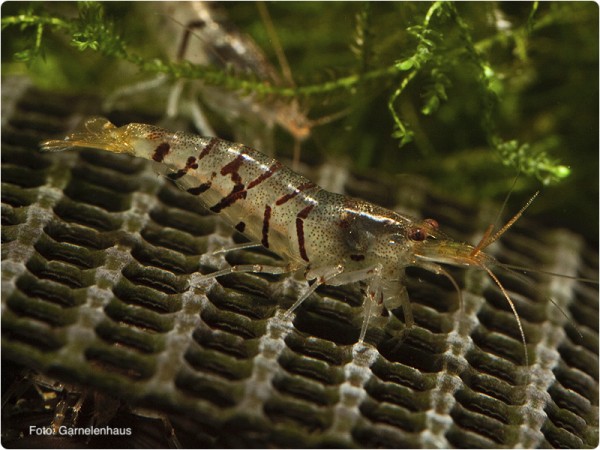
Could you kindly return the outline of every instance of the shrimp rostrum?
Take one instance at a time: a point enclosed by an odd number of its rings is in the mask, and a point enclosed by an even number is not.
[[[477,246],[451,240],[442,233],[434,219],[417,220],[361,200],[329,192],[278,162],[251,148],[212,137],[203,137],[183,132],[172,132],[150,125],[134,123],[119,127],[102,118],[91,118],[78,131],[61,140],[53,140],[42,143],[42,150],[59,151],[74,147],[93,148],[145,158],[157,162],[158,170],[212,211],[221,215],[228,223],[255,243],[261,245],[280,256],[284,261],[281,266],[256,265],[238,265],[204,276],[208,279],[236,272],[280,274],[303,270],[306,280],[313,283],[285,313],[290,314],[321,285],[342,285],[361,281],[367,286],[363,321],[359,337],[360,343],[364,340],[370,317],[380,315],[384,306],[388,308],[402,307],[407,328],[414,323],[407,292],[403,284],[405,268],[415,266],[447,277],[461,296],[459,286],[441,264],[477,267],[487,272],[500,289],[512,308],[525,345],[523,329],[511,299],[490,268],[498,262],[482,251],[502,235],[518,218],[531,201],[499,231],[492,235],[491,227]]]

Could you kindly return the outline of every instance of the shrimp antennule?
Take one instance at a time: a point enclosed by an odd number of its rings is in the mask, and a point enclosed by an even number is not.
[[[490,236],[493,230],[493,225],[490,225],[484,234],[480,241],[475,247],[471,253],[471,256],[474,257],[484,249],[493,243],[501,237],[522,215],[525,211],[532,203],[538,195],[540,191],[536,191],[533,195],[528,201],[506,224],[491,237]]]
[[[527,271],[534,272],[573,279],[579,281],[594,283],[598,283],[597,281],[589,279],[582,279],[562,274],[557,274],[552,272],[522,268],[523,267],[496,262],[495,265],[516,277],[524,283],[532,287],[532,282],[523,275],[512,269],[524,270]],[[566,312],[553,298],[548,296],[547,298],[569,322],[577,332],[582,339],[583,335],[572,319],[568,316]]]

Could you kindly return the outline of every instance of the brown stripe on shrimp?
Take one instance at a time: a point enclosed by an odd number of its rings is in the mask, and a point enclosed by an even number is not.
[[[215,178],[218,174],[216,172],[212,172],[210,179],[209,181],[203,182],[197,186],[188,188],[185,190],[189,193],[193,195],[199,195],[207,191],[212,187],[212,183]]]
[[[269,223],[271,216],[271,208],[269,205],[265,205],[264,215],[263,222],[262,236],[263,236],[261,241],[262,245],[266,248],[269,248],[268,233],[269,235]]]
[[[209,208],[212,212],[219,213],[224,209],[234,204],[238,199],[246,198],[247,192],[244,187],[244,184],[240,183],[235,185],[230,193],[226,196],[221,199],[218,203],[213,206]]]
[[[163,142],[157,146],[152,156],[152,159],[157,162],[162,162],[170,150],[170,146],[168,142]]]
[[[209,141],[204,147],[198,157],[198,161],[202,160],[202,159],[210,153],[218,142],[219,142],[219,139],[212,137]]]
[[[236,184],[230,193],[217,204],[210,208],[212,211],[217,213],[230,206],[238,200],[247,198],[247,192],[272,176],[277,171],[283,167],[282,163],[276,162],[269,169],[253,180],[248,183],[246,188],[241,181],[241,177],[235,171],[235,176],[232,172],[232,179],[240,183]],[[233,161],[237,165],[241,154]],[[223,175],[223,170],[221,172]]]
[[[296,227],[298,244],[300,256],[306,261],[309,261],[306,251],[305,245],[304,224],[304,219],[306,219],[314,207],[314,204],[310,204],[298,213],[296,220]]]
[[[314,183],[309,181],[309,182],[304,183],[294,189],[294,191],[283,196],[276,200],[275,204],[279,206],[285,203],[295,197],[302,192],[308,190],[312,188],[319,187]]]
[[[186,162],[185,166],[181,169],[174,173],[168,174],[167,177],[172,180],[176,180],[186,175],[190,169],[194,170],[198,168],[198,163],[196,162],[196,158],[192,156],[190,156]]]
[[[247,190],[251,189],[255,187],[270,177],[276,172],[282,168],[284,166],[279,162],[278,161],[271,165],[265,172],[255,179],[249,183],[248,182]]]
[[[242,182],[241,177],[238,172],[244,162],[247,153],[249,148],[245,146],[243,146],[236,157],[230,162],[221,168],[220,174],[224,176],[230,174],[232,181],[236,184],[241,184]]]
[[[208,181],[206,182],[201,184],[195,187],[189,188],[185,191],[193,195],[199,195],[207,191],[211,188],[212,184],[212,181]]]
[[[235,203],[238,199],[246,197],[247,192],[238,171],[244,163],[245,157],[248,151],[248,147],[243,146],[236,157],[230,162],[221,168],[220,173],[222,176],[231,175],[231,179],[234,184],[234,186],[229,194],[224,197],[216,204],[209,208],[213,212],[218,213]]]

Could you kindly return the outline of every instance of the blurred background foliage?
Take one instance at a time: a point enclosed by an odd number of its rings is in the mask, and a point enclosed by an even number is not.
[[[398,175],[413,174],[425,176],[435,187],[462,201],[503,200],[517,174],[521,173],[507,211],[516,211],[537,188],[543,192],[528,213],[541,216],[549,225],[566,226],[584,233],[592,241],[598,241],[598,5],[593,2],[433,2],[289,2],[265,3],[289,63],[296,85],[277,85],[245,74],[175,61],[169,57],[176,42],[151,22],[160,9],[154,2],[5,2],[2,6],[2,73],[27,75],[41,88],[64,92],[92,94],[104,99],[118,88],[151,79],[159,73],[218,86],[229,91],[250,93],[268,102],[271,98],[297,99],[314,119],[345,110],[343,118],[313,129],[311,138],[302,145],[304,159],[343,161],[357,171],[376,170]],[[275,67],[277,59],[267,27],[254,2],[224,4],[232,23],[256,41]],[[159,118],[166,107],[168,91],[144,93],[145,107]],[[275,142],[280,154],[293,146],[292,136],[278,129]],[[216,127],[221,137],[230,138],[230,131],[217,120]]]

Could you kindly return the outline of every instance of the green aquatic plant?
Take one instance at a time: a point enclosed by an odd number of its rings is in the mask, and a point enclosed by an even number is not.
[[[310,107],[312,116],[349,108],[352,112],[328,132],[314,131],[322,149],[333,155],[347,155],[360,166],[386,168],[394,172],[409,170],[438,176],[438,168],[460,163],[465,149],[473,149],[474,156],[482,146],[493,150],[486,158],[475,157],[458,172],[440,176],[436,181],[447,188],[463,187],[468,197],[468,181],[483,176],[489,180],[504,179],[490,195],[501,195],[517,171],[548,185],[573,178],[577,183],[590,176],[588,154],[596,146],[597,137],[577,135],[578,130],[597,121],[597,111],[587,107],[581,123],[568,125],[564,123],[577,109],[581,94],[575,88],[597,76],[597,34],[596,5],[581,3],[537,3],[524,4],[432,2],[370,3],[271,3],[267,5],[294,71],[295,85],[279,85],[245,74],[169,59],[159,35],[149,28],[143,16],[151,14],[149,3],[120,3],[86,2],[61,4],[16,2],[3,5],[2,13],[4,73],[23,72],[55,89],[93,88],[103,96],[125,81],[110,68],[121,67],[138,79],[160,73],[176,79],[196,80],[234,92],[251,93],[259,98],[296,98]],[[259,14],[253,4],[237,3],[227,6],[233,22],[252,34],[267,53],[272,51]],[[303,31],[302,22],[317,17],[310,34]],[[555,102],[567,102],[563,109],[543,98],[545,92]],[[553,65],[561,65],[565,70],[560,74]],[[495,161],[509,169],[501,171]],[[479,192],[477,185],[469,191]]]

